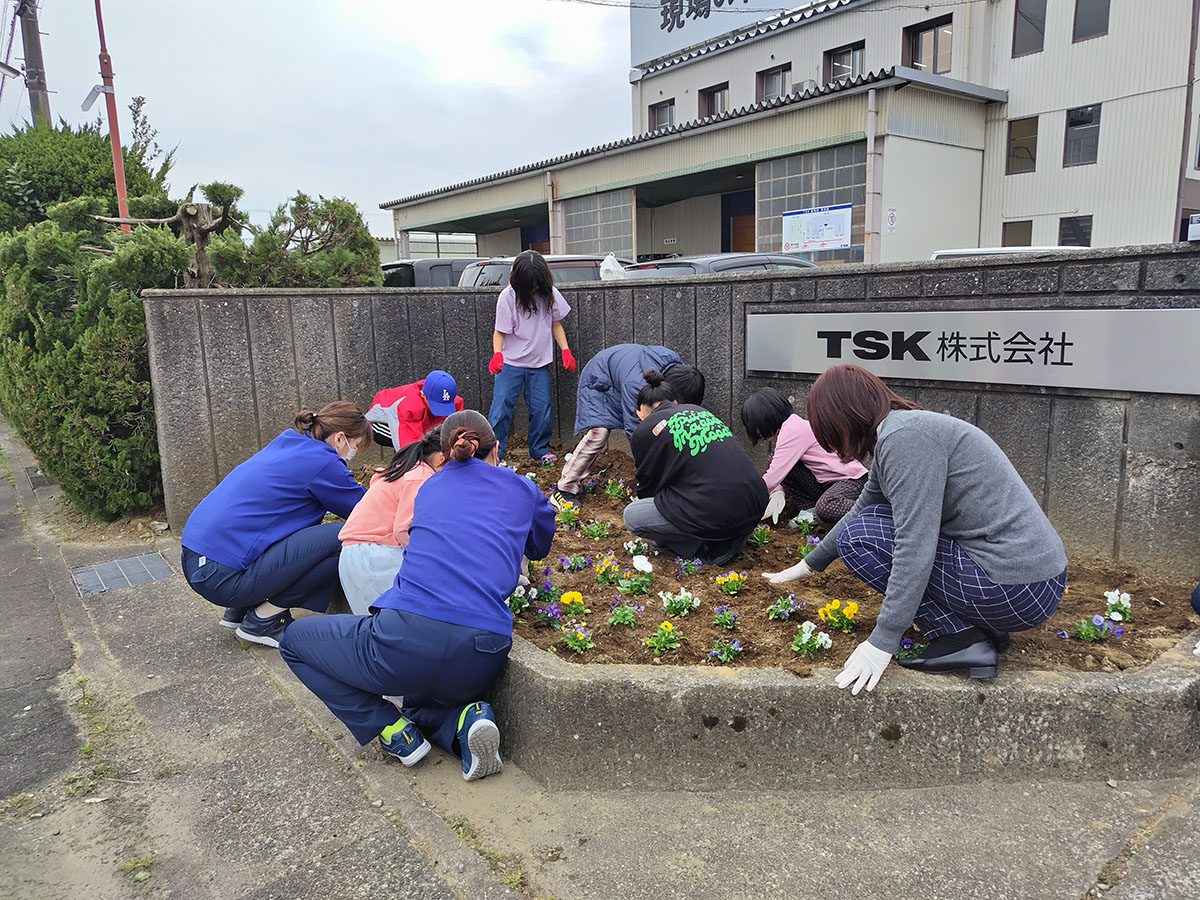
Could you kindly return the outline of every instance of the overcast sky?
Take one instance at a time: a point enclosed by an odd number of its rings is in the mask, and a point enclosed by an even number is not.
[[[106,38],[113,62],[123,141],[129,142],[129,98],[143,94],[161,145],[179,147],[170,180],[174,197],[196,182],[231,181],[246,189],[241,206],[258,222],[295,191],[343,196],[358,204],[376,236],[392,235],[390,215],[378,209],[378,203],[627,136],[631,132],[628,10],[559,0],[209,0],[195,4],[162,0],[102,0]],[[85,115],[79,106],[98,77],[98,40],[92,0],[43,0],[40,19],[52,114],[74,124],[96,118],[101,100]],[[24,83],[8,78],[0,104],[0,122],[6,126],[30,117]],[[11,60],[19,68],[24,57],[18,29]]]

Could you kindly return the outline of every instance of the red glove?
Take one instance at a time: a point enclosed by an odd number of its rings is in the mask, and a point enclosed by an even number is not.
[[[562,353],[562,365],[565,370],[572,373],[576,371],[577,365],[573,354],[569,348],[563,348]]]
[[[493,356],[489,364],[489,370],[491,374],[498,375],[501,371],[504,363],[502,352],[496,352]]]

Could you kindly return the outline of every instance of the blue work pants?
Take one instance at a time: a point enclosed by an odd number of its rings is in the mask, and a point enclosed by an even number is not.
[[[512,643],[510,636],[444,622],[388,607],[369,616],[339,615],[304,618],[289,625],[280,643],[281,655],[299,679],[345,724],[360,744],[366,744],[399,719],[395,708],[384,696],[404,696],[402,715],[416,724],[424,736],[450,753],[461,756],[456,741],[459,714],[466,705],[478,700],[501,674]]]
[[[504,458],[514,407],[523,390],[529,413],[528,444],[531,458],[539,460],[550,451],[553,409],[550,367],[526,368],[505,363],[500,373],[495,376],[493,399],[488,419],[498,441],[500,458]]]

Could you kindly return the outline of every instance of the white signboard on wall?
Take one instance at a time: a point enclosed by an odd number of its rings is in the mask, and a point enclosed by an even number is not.
[[[639,0],[630,4],[630,32],[631,66],[637,66],[670,55],[680,50],[766,19],[778,16],[782,8],[801,8],[813,4],[802,0],[791,3],[782,3],[778,0]]]
[[[844,249],[851,247],[851,203],[835,206],[785,212],[782,217],[782,252],[806,252],[810,251]]]
[[[822,313],[746,313],[746,372],[818,374],[835,365],[853,363],[879,376],[947,381],[1200,395],[1200,355],[1197,351],[1197,337],[1200,333],[1200,308],[1131,310],[1125,309]]]

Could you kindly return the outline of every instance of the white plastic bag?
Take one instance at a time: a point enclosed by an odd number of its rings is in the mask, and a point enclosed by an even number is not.
[[[614,253],[610,252],[603,260],[599,268],[601,281],[607,281],[620,280],[625,278],[625,270],[617,260]]]

